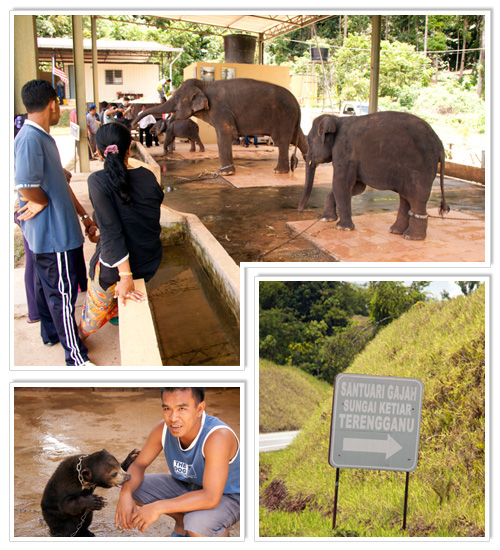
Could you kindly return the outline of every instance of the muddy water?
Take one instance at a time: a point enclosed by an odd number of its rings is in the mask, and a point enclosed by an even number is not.
[[[141,448],[151,428],[162,419],[159,388],[96,388],[14,388],[14,537],[49,537],[49,531],[41,516],[40,502],[45,485],[59,462],[66,457],[75,454],[87,454],[105,448],[121,461],[134,447]],[[108,503],[105,509],[95,512],[90,530],[98,537],[164,537],[170,535],[174,522],[170,517],[163,516],[143,534],[137,531],[122,531],[114,526],[114,516],[120,489],[105,489],[97,488],[96,494],[102,495]],[[221,418],[240,436],[240,411],[239,388],[206,388],[207,413]],[[148,472],[163,472],[168,471],[164,457],[160,456],[148,467]],[[240,523],[230,529],[230,536],[239,536]]]
[[[304,213],[298,215],[297,208],[302,192],[302,186],[235,188],[222,178],[213,179],[212,175],[219,167],[218,160],[211,159],[187,160],[157,160],[162,167],[162,184],[166,190],[164,203],[176,210],[195,213],[237,263],[245,261],[329,262],[333,259],[319,250],[309,242],[299,237],[286,226],[286,222],[307,219],[315,220],[322,212],[324,200],[331,188],[331,179],[324,178],[315,182],[312,193]],[[445,179],[445,197],[452,211],[467,211],[484,216],[484,187],[457,180]],[[382,212],[397,212],[400,198],[395,192],[379,191],[367,188],[364,194],[352,198],[353,215]],[[275,160],[260,160],[249,161],[239,160],[238,164],[262,174],[271,173]],[[442,198],[438,180],[435,180],[428,208],[438,207]],[[204,175],[208,179],[198,180],[199,175]]]
[[[164,247],[162,263],[156,275],[148,284],[148,296],[152,309],[161,351],[163,364],[170,366],[183,366],[187,365],[206,366],[212,365],[227,366],[239,366],[239,328],[237,320],[223,301],[197,260],[189,244]]]

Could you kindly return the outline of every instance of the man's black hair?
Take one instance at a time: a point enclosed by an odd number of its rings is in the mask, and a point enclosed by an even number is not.
[[[205,400],[205,388],[195,387],[162,387],[161,390],[161,398],[164,392],[170,393],[176,391],[182,391],[190,389],[192,393],[196,405],[197,405]]]
[[[22,100],[26,108],[27,113],[42,112],[52,100],[57,100],[57,93],[50,83],[42,79],[34,79],[24,84],[21,91]]]

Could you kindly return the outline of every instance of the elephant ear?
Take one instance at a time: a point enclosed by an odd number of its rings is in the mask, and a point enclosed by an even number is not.
[[[209,110],[208,100],[207,96],[200,90],[198,88],[193,94],[191,102],[191,105],[194,113],[201,110]]]
[[[330,133],[335,134],[336,130],[336,121],[334,117],[330,116],[327,116],[321,120],[318,126],[318,132],[321,137],[323,142],[325,142],[326,134]]]

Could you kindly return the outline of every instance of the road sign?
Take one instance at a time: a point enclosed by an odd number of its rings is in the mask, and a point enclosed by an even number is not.
[[[422,380],[411,378],[376,376],[341,373],[335,379],[329,459],[330,466],[341,468],[353,468],[404,471],[408,472],[416,469],[417,465],[423,391]]]
[[[70,135],[77,141],[79,141],[80,137],[80,126],[77,124],[70,121]]]

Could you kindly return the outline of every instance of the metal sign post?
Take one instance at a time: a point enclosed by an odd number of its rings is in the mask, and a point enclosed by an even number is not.
[[[409,477],[409,472],[415,470],[417,466],[423,392],[423,383],[420,379],[396,377],[364,375],[341,373],[335,379],[329,457],[330,466],[337,468],[333,522],[335,529],[337,509],[339,472],[339,468],[351,468],[385,470],[406,472],[406,478],[403,529],[406,529]]]

